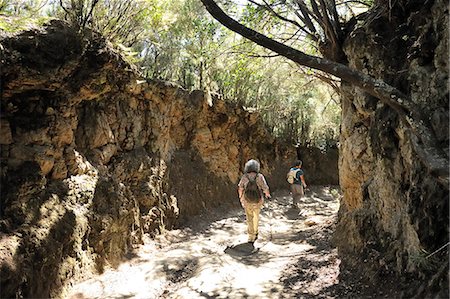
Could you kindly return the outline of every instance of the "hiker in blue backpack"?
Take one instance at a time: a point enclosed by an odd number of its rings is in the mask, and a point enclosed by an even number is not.
[[[258,237],[259,214],[264,202],[264,197],[269,198],[271,197],[269,187],[264,177],[260,172],[260,163],[257,161],[252,159],[247,161],[244,168],[244,173],[238,185],[238,193],[241,204],[245,211],[246,215],[248,239],[248,243],[254,243]]]
[[[307,187],[304,176],[304,171],[301,169],[302,165],[302,161],[300,160],[296,160],[298,161],[295,161],[293,166],[292,166],[287,174],[287,180],[290,185],[290,188],[293,200],[293,207],[299,209],[300,207],[300,200],[304,195],[304,190]]]

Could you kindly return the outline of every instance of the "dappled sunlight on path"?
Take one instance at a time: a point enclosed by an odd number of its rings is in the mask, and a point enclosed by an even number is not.
[[[74,286],[68,298],[254,298],[288,298],[298,294],[303,297],[314,296],[337,281],[339,262],[336,251],[329,243],[330,236],[338,207],[337,190],[329,187],[313,187],[303,200],[300,211],[292,208],[290,196],[287,192],[277,194],[267,203],[261,213],[260,228],[260,237],[253,246],[247,243],[245,217],[242,210],[230,211],[220,219],[209,223],[206,216],[194,219],[191,226],[169,232],[152,240],[147,240],[130,259],[122,264],[116,269],[107,270],[102,274]],[[310,268],[297,269],[300,264]]]

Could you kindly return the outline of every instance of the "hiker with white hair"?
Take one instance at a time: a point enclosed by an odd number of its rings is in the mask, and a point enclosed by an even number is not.
[[[258,237],[259,216],[261,208],[264,203],[264,197],[269,198],[271,197],[269,187],[264,177],[260,172],[260,163],[252,158],[251,160],[247,161],[244,168],[244,173],[241,178],[238,185],[238,193],[241,204],[245,211],[246,215],[248,239],[248,243],[254,243]]]

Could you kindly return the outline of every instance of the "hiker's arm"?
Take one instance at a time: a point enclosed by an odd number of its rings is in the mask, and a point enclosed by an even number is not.
[[[304,178],[304,174],[303,169],[302,171],[301,169],[297,171],[296,176],[297,180],[301,181],[303,188],[306,188],[307,186]]]
[[[238,194],[240,202],[242,207],[245,208],[245,203],[244,194],[244,188],[246,181],[247,181],[245,176],[243,176],[239,182],[238,185]]]
[[[267,198],[271,198],[270,191],[269,187],[266,181],[264,176],[262,174],[260,177],[261,185],[263,185],[259,187],[263,190],[263,192],[266,197]]]
[[[245,200],[243,195],[244,189],[245,188],[239,187],[238,190],[238,194],[240,202],[242,207],[245,208]]]
[[[307,187],[304,177],[304,175],[301,175],[300,178],[302,182],[303,187],[306,188]]]

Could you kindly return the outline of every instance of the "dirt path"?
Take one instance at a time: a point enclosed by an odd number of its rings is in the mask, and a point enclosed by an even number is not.
[[[291,200],[288,192],[276,194],[263,210],[260,222],[260,237],[253,247],[247,243],[245,217],[242,210],[231,211],[213,221],[209,220],[213,215],[199,217],[193,221],[190,227],[172,231],[153,240],[149,240],[134,253],[136,254],[117,269],[107,270],[102,274],[74,286],[68,298],[248,298],[291,298],[295,297],[310,298],[330,298],[330,290],[336,285],[339,272],[339,262],[336,249],[331,246],[330,239],[338,208],[338,190],[333,187],[312,187],[303,201],[301,211],[292,209],[290,204]]]

